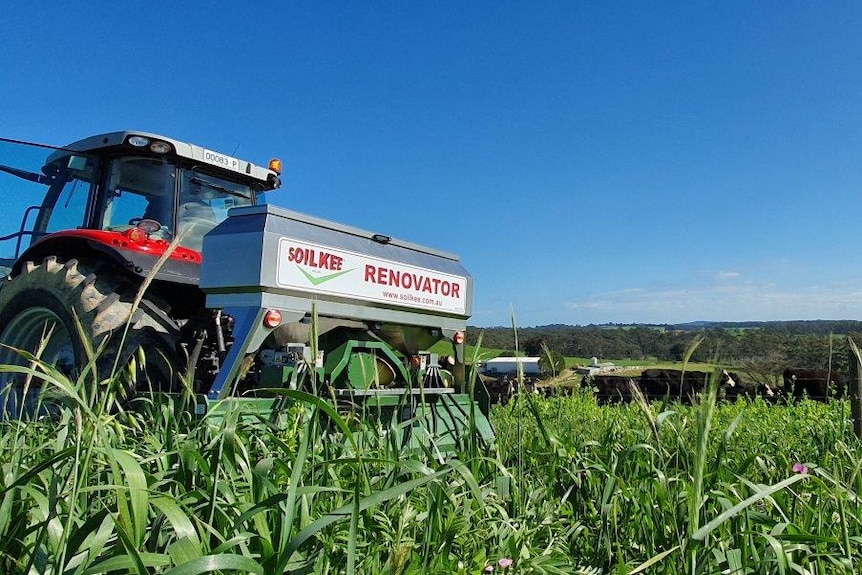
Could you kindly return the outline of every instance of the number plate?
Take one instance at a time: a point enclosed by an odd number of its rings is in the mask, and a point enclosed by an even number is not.
[[[240,160],[232,157],[209,150],[204,149],[204,159],[207,163],[227,169],[240,172],[241,171]]]

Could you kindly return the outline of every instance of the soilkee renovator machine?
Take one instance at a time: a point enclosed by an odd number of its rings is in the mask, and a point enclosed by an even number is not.
[[[267,416],[284,406],[282,388],[306,390],[332,401],[340,410],[349,407],[404,423],[407,439],[454,441],[471,428],[487,443],[493,440],[483,393],[469,393],[464,364],[464,332],[472,307],[472,279],[457,256],[261,203],[261,195],[280,187],[280,161],[274,160],[265,168],[191,144],[143,132],[117,132],[91,137],[60,149],[0,139],[0,187],[5,198],[19,198],[23,219],[0,238],[0,365],[29,365],[19,351],[37,353],[43,361],[74,377],[88,364],[87,348],[102,348],[95,365],[97,373],[108,373],[117,365],[134,371],[132,391],[175,393],[182,389],[181,377],[190,382],[198,399],[194,408],[200,415],[240,404],[244,412]],[[5,417],[26,414],[35,383],[18,373],[0,373],[0,402]]]

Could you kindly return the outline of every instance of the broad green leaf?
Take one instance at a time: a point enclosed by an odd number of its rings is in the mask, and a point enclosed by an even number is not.
[[[797,474],[765,489],[761,490],[725,511],[712,520],[707,523],[692,534],[692,538],[696,540],[701,541],[715,529],[726,521],[753,504],[806,478],[805,475]]]
[[[151,501],[154,507],[158,508],[164,515],[173,528],[177,538],[188,540],[197,550],[197,556],[203,556],[203,549],[198,534],[189,518],[177,503],[175,499],[162,496],[153,497]]]
[[[127,451],[116,449],[111,449],[110,454],[119,464],[122,468],[130,500],[131,514],[134,542],[138,549],[143,542],[148,522],[149,492],[146,477],[138,461]]]
[[[264,575],[265,572],[262,566],[251,558],[240,555],[230,554],[204,556],[173,568],[166,572],[165,575],[197,575],[217,571],[230,570]]]
[[[316,520],[309,525],[290,541],[284,552],[279,571],[281,572],[293,553],[308,539],[329,525],[342,520],[350,516],[354,509],[353,503],[341,507]],[[386,490],[372,494],[360,500],[359,505],[360,511],[407,493],[415,489],[438,479],[451,472],[452,468],[447,466],[433,474],[404,482]]]
[[[141,566],[152,568],[165,567],[170,565],[171,561],[169,556],[165,554],[153,553],[141,553],[136,557],[132,557],[128,555],[119,555],[105,559],[94,564],[84,571],[85,575],[100,575],[105,573],[118,571],[133,572]]]

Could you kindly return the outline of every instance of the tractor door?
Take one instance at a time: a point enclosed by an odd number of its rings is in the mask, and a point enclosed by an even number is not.
[[[94,157],[43,146],[0,139],[0,200],[4,214],[0,221],[0,274],[6,275],[21,253],[41,237],[54,232],[84,226],[89,219],[92,207],[91,192],[99,164]]]
[[[110,163],[105,191],[102,195],[99,209],[102,221],[96,225],[97,229],[122,232],[132,228],[142,220],[153,220],[159,224],[158,229],[149,235],[154,239],[161,239],[169,241],[173,238],[175,229],[174,217],[176,190],[176,166],[162,157],[150,156],[126,156],[113,159]]]

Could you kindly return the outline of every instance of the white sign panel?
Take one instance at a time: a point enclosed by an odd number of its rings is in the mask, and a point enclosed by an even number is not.
[[[227,169],[235,171],[241,171],[242,169],[239,160],[235,158],[210,150],[204,148],[204,160],[208,163]]]
[[[326,294],[436,311],[461,314],[465,313],[467,281],[465,277],[452,275],[334,248],[283,237],[279,242],[276,282],[279,286],[308,292]]]

